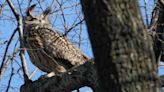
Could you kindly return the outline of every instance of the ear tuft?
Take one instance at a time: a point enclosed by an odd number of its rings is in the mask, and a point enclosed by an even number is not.
[[[33,17],[32,13],[34,9],[36,6],[36,4],[33,4],[32,6],[28,8],[27,12],[27,16],[29,16]]]
[[[45,17],[43,18],[48,17],[49,13],[50,15],[51,9],[50,7],[46,9],[42,14],[42,16]]]

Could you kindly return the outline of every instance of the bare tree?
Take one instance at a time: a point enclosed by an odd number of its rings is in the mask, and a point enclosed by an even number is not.
[[[24,55],[26,54],[23,42],[22,42],[24,38],[22,33],[23,31],[23,26],[24,18],[26,15],[25,13],[29,7],[33,4],[37,5],[35,9],[34,14],[36,14],[36,16],[44,10],[50,7],[52,11],[51,12],[49,19],[53,26],[54,30],[56,30],[64,36],[67,36],[76,46],[84,49],[88,43],[89,42],[87,37],[84,31],[85,29],[84,23],[84,19],[80,8],[80,2],[79,2],[75,0],[50,0],[50,3],[45,0],[18,0],[14,1],[8,0],[4,1],[0,1],[1,8],[0,6],[1,21],[7,22],[12,24],[15,28],[13,32],[14,33],[11,33],[12,28],[7,31],[11,34],[10,38],[5,37],[9,40],[4,40],[4,43],[0,44],[3,45],[5,49],[4,53],[1,53],[1,58],[2,60],[0,68],[0,79],[1,77],[3,81],[4,80],[11,82],[11,85],[1,83],[3,84],[0,85],[7,85],[3,88],[10,91],[11,90],[17,88],[13,86],[12,80],[17,76],[17,78],[19,78],[20,82],[23,82],[25,78],[25,82],[29,82],[29,78],[31,81],[36,76],[40,76],[44,74],[42,71],[36,72],[38,70],[28,66],[32,66],[30,65],[32,64],[29,65],[29,60],[25,60],[28,59],[28,55]],[[9,75],[9,76],[12,75],[13,77],[5,77]],[[24,78],[22,78],[22,77],[22,72],[24,76]],[[12,72],[9,73],[10,70],[14,72],[10,73]],[[13,62],[13,66],[9,66],[12,64]],[[19,70],[23,70],[23,72],[21,71]],[[83,45],[80,44],[84,43],[83,44]],[[89,47],[88,50],[90,49]]]
[[[71,3],[71,6],[65,8],[64,5],[69,5],[70,1],[56,1],[47,7],[46,0],[37,0],[35,1],[29,0],[26,8],[24,10],[23,4],[23,0],[21,0],[22,2],[18,0],[16,4],[10,0],[6,0],[10,10],[14,14],[10,17],[10,21],[15,17],[13,23],[17,23],[16,27],[11,37],[7,42],[6,49],[2,61],[0,71],[1,77],[10,63],[11,65],[11,70],[9,79],[8,84],[6,88],[6,92],[11,88],[11,83],[14,73],[13,61],[16,62],[15,58],[19,55],[22,63],[20,63],[20,68],[23,72],[24,78],[21,79],[24,80],[24,85],[21,86],[20,91],[23,92],[69,92],[76,89],[80,87],[87,86],[91,87],[95,92],[160,92],[160,83],[157,75],[158,63],[159,59],[163,50],[155,50],[155,55],[154,53],[153,46],[159,48],[158,46],[154,45],[153,41],[148,34],[153,35],[153,39],[155,30],[155,36],[158,32],[158,28],[161,27],[162,23],[163,10],[157,6],[157,17],[152,16],[151,24],[147,32],[141,17],[137,1],[138,0],[116,0],[118,1],[110,0],[81,0],[82,9],[84,13],[89,35],[91,42],[94,55],[94,63],[93,60],[75,68],[73,68],[68,71],[64,73],[59,74],[50,78],[40,78],[32,82],[29,77],[30,76],[28,67],[27,66],[24,53],[24,45],[21,41],[24,39],[22,35],[23,27],[23,14],[27,9],[34,2],[38,4],[38,8],[36,12],[42,11],[48,7],[52,8],[50,20],[55,20],[52,21],[53,27],[69,37],[78,37],[76,41],[80,41],[76,44],[80,47],[84,44],[81,44],[83,38],[81,34],[83,27],[84,19],[78,10],[75,14],[77,15],[74,21],[67,20],[68,11],[63,11],[66,9],[71,8],[71,9],[75,8],[79,10],[80,3]],[[20,45],[15,41],[15,47],[12,54],[9,54],[9,48],[17,32],[19,33],[19,39]],[[164,5],[163,0],[157,0],[161,8]],[[148,15],[145,17],[147,18],[146,22],[147,26],[149,24]],[[81,28],[77,31],[76,29],[77,27]],[[145,7],[146,13],[148,8]],[[57,23],[61,23],[58,27]],[[155,40],[159,41],[162,39],[157,39]],[[41,4],[45,4],[45,7]],[[54,5],[56,5],[54,10]],[[73,23],[70,25],[69,23]]]

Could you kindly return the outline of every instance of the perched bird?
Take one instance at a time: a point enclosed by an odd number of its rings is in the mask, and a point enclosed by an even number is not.
[[[32,13],[36,5],[32,5],[27,11],[27,15],[24,19],[24,46],[26,49],[28,53],[33,64],[41,70],[48,73],[47,76],[48,77],[54,76],[54,75],[62,72],[66,72],[67,70],[80,65],[88,61],[88,57],[81,52],[80,49],[73,45],[66,37],[67,36],[63,36],[56,31],[53,30],[52,27],[51,23],[48,20],[49,15],[51,10],[47,9],[39,16],[33,16],[33,14]]]

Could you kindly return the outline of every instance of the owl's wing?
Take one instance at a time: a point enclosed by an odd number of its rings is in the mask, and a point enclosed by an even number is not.
[[[80,49],[79,49],[70,42],[66,37],[67,36],[61,36],[58,32],[51,30],[46,29],[46,31],[44,28],[44,32],[41,36],[40,34],[43,43],[44,51],[44,52],[52,58],[59,62],[60,63],[65,64],[71,66],[77,66],[82,64],[86,62],[87,60],[88,62],[88,57],[81,52]]]

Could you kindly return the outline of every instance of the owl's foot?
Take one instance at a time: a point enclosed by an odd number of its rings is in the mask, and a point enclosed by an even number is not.
[[[67,71],[66,70],[63,66],[57,66],[54,71],[51,72],[47,74],[40,77],[39,79],[43,79],[52,77],[56,75],[57,74],[63,73]]]
[[[55,76],[55,72],[51,72],[47,74],[46,73],[45,77],[48,78]]]
[[[55,76],[55,73],[54,72],[50,72],[50,73],[43,75],[38,79],[40,80],[48,78]]]

